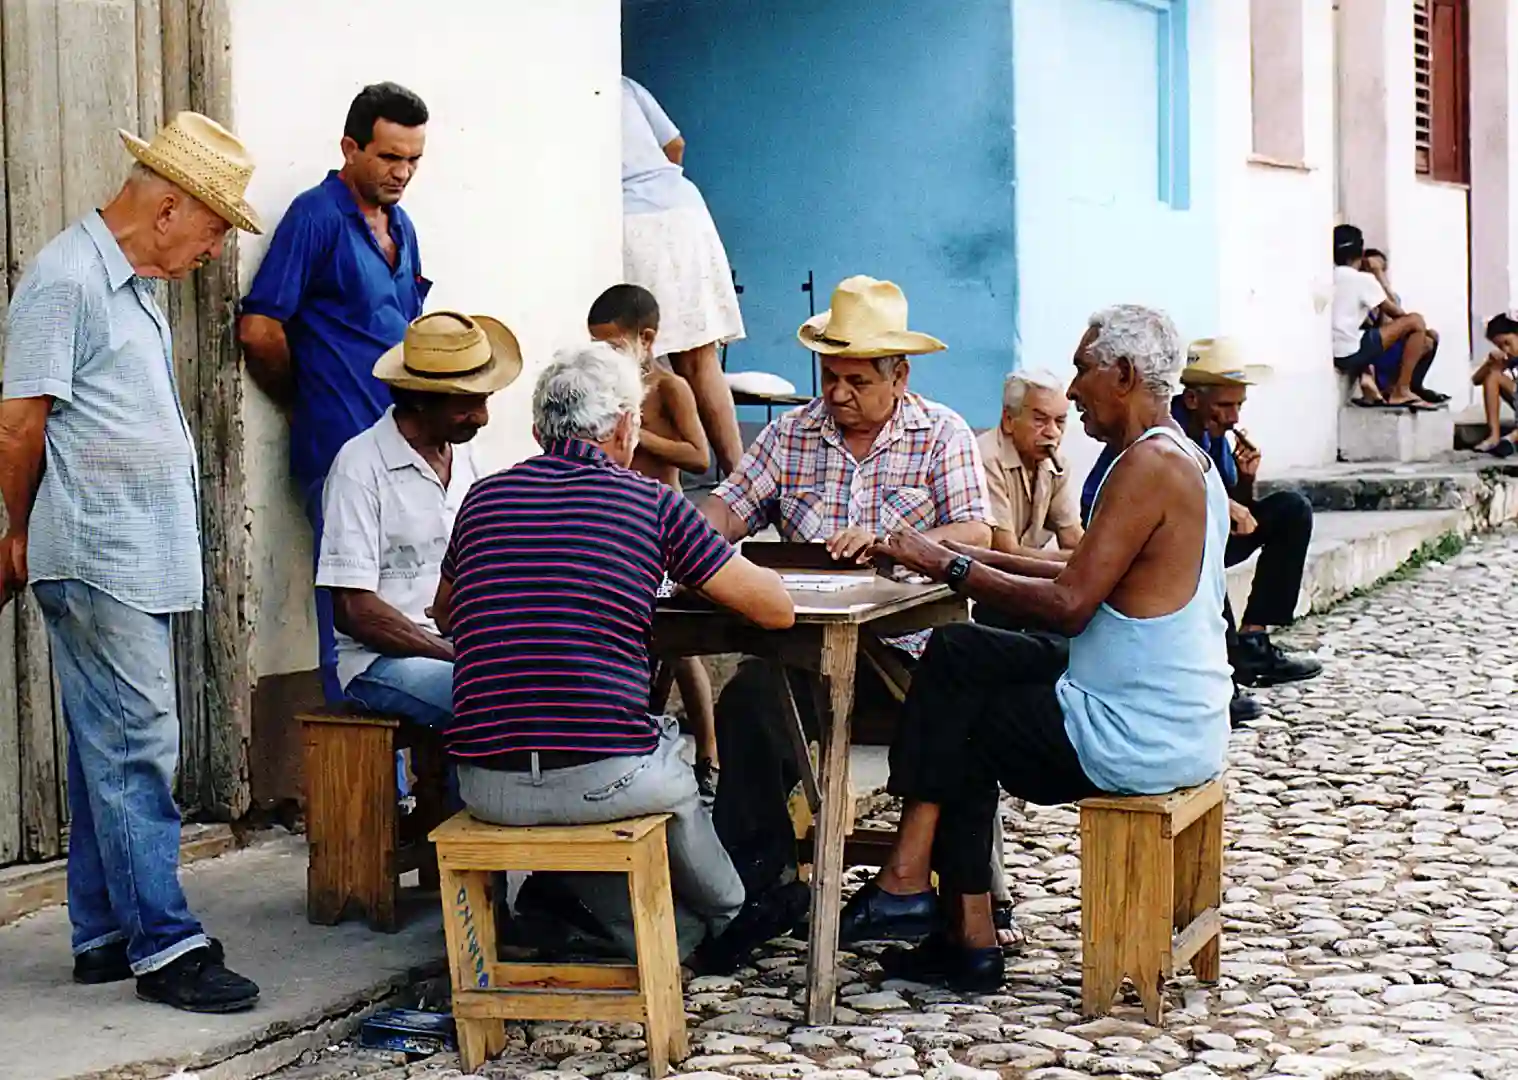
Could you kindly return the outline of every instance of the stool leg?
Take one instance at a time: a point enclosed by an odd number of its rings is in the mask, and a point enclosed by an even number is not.
[[[373,929],[393,933],[397,928],[397,889],[396,861],[398,832],[394,777],[395,729],[379,725],[306,724],[304,735],[305,787],[309,854],[307,905],[308,922],[331,925],[341,921],[351,904],[366,914]]]
[[[643,996],[647,1016],[646,1031],[650,1077],[659,1080],[668,1072],[670,1060],[681,1061],[690,1053],[681,988],[678,948],[664,827],[662,823],[638,846],[628,877],[633,916],[640,991]]]
[[[455,994],[490,987],[492,970],[497,961],[494,915],[491,903],[490,876],[488,872],[451,870],[445,867],[440,870],[442,907],[452,984]],[[455,1017],[459,1051],[464,1070],[473,1072],[488,1059],[499,1055],[506,1046],[505,1023],[500,1019],[463,1019]]]
[[[1082,997],[1083,1012],[1088,1018],[1106,1015],[1125,975],[1133,979],[1149,1022],[1159,1024],[1163,1008],[1163,981],[1171,950],[1171,925],[1174,909],[1174,876],[1172,842],[1166,832],[1166,820],[1159,815],[1083,811],[1081,823]]]
[[[412,748],[413,770],[416,776],[416,794],[417,842],[423,846],[418,866],[420,887],[425,890],[438,888],[440,883],[435,845],[426,839],[429,833],[449,816],[447,804],[447,758],[440,742],[420,738]]]
[[[1220,909],[1222,901],[1223,804],[1219,804],[1208,811],[1174,841],[1175,930],[1182,930],[1209,908]],[[1220,936],[1215,934],[1190,962],[1197,979],[1204,982],[1216,982],[1220,973]]]

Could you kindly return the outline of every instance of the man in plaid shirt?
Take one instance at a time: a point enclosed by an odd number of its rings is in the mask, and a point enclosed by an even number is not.
[[[702,511],[731,543],[774,525],[785,541],[823,542],[836,559],[866,561],[878,540],[898,529],[912,527],[939,541],[989,547],[992,519],[984,470],[973,430],[956,412],[908,391],[909,357],[944,350],[939,339],[907,329],[907,301],[897,285],[863,276],[848,278],[835,290],[831,309],[804,323],[797,334],[802,344],[821,358],[821,395],[809,405],[789,413],[767,426],[733,472],[702,506]],[[713,813],[717,829],[751,891],[759,892],[794,860],[794,844],[785,805],[791,770],[761,711],[778,699],[767,665],[746,662],[730,682],[716,708],[720,760],[732,764],[718,791]],[[930,634],[925,631],[888,641],[915,657],[921,654]]]

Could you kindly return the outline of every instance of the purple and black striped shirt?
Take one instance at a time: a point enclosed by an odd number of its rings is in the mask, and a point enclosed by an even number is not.
[[[650,693],[649,641],[657,592],[664,575],[689,587],[702,587],[735,552],[685,498],[669,487],[614,464],[598,448],[576,440],[550,444],[543,454],[476,482],[460,508],[441,575],[452,583],[451,620],[456,652],[453,719],[446,733],[451,754],[488,765],[488,758],[511,751],[562,750],[612,755],[649,753],[657,746],[658,731],[648,712]]]

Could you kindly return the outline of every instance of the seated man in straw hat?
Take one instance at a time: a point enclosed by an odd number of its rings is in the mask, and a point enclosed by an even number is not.
[[[972,428],[952,410],[909,392],[910,357],[944,351],[940,340],[908,328],[907,301],[901,289],[891,282],[855,275],[835,289],[830,309],[805,322],[797,333],[802,345],[820,355],[821,393],[817,400],[768,424],[733,473],[701,507],[723,535],[734,542],[773,524],[784,540],[822,542],[836,559],[865,562],[882,536],[902,528],[922,530],[937,540],[989,546],[992,520],[983,465]],[[717,731],[722,760],[733,764],[718,791],[715,812],[718,829],[751,886],[770,880],[795,858],[786,802],[785,770],[775,763],[789,758],[756,711],[778,700],[767,665],[751,663],[742,666],[718,702]],[[924,631],[888,642],[913,657],[920,654],[928,636]]]
[[[1317,660],[1291,656],[1270,640],[1269,628],[1293,623],[1313,527],[1312,504],[1298,492],[1280,491],[1256,498],[1255,483],[1262,455],[1237,426],[1248,388],[1269,376],[1268,366],[1243,364],[1237,344],[1228,338],[1193,341],[1181,377],[1182,391],[1172,402],[1172,417],[1216,463],[1229,495],[1230,534],[1225,555],[1226,566],[1236,565],[1258,550],[1260,555],[1242,625],[1237,627],[1230,603],[1224,605],[1230,656],[1237,682],[1246,686],[1268,686],[1314,678],[1323,669]],[[1236,723],[1254,718],[1264,711],[1247,695],[1237,694],[1230,711]],[[1104,451],[1086,484],[1086,494],[1093,494],[1114,455]]]
[[[76,982],[103,983],[136,978],[138,997],[195,1012],[226,1012],[254,1005],[259,987],[225,967],[223,950],[191,913],[177,876],[182,821],[172,793],[180,735],[174,684],[171,615],[201,609],[203,594],[196,455],[178,398],[168,322],[146,278],[181,279],[220,256],[229,230],[259,231],[258,217],[243,198],[254,164],[239,139],[205,116],[183,111],[149,142],[121,132],[137,163],[117,196],[64,231],[44,248],[12,297],[8,312],[0,428],[0,482],[9,528],[0,541],[0,608],[30,581],[47,625],[68,734],[69,859],[68,901]]]
[[[480,474],[469,443],[488,421],[487,396],[513,383],[522,369],[521,353],[511,330],[492,318],[439,311],[414,320],[400,345],[385,352],[374,365],[374,376],[389,386],[394,403],[372,427],[349,440],[336,455],[325,484],[317,585],[331,590],[337,641],[337,670],[347,697],[371,709],[400,714],[428,727],[440,727],[452,714],[454,644],[440,635],[430,611],[455,518],[464,498]]]

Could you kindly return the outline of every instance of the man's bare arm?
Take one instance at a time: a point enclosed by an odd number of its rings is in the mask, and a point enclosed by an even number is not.
[[[694,394],[687,382],[679,376],[671,376],[660,380],[659,391],[661,403],[676,432],[676,437],[672,438],[653,433],[645,427],[640,431],[639,446],[653,457],[687,472],[698,474],[704,473],[710,466],[709,446],[701,424]]]
[[[1115,466],[1105,486],[1102,501],[1080,545],[1056,579],[1048,580],[1006,573],[980,563],[973,565],[961,591],[1008,614],[1030,618],[1072,637],[1083,631],[1101,604],[1109,598],[1163,519],[1165,506],[1172,500],[1176,480],[1165,450],[1151,442],[1133,447]]]
[[[333,588],[333,621],[336,629],[383,656],[396,657],[424,657],[448,661],[454,660],[454,649],[452,643],[418,625],[371,591]]]
[[[289,406],[295,399],[295,386],[293,364],[283,324],[267,316],[247,314],[240,317],[238,325],[238,338],[246,358],[248,371],[257,385],[280,406]]]
[[[989,548],[992,540],[992,530],[989,523],[974,521],[952,523],[926,530],[925,535],[929,538],[945,544],[953,542],[981,548]]]
[[[25,534],[43,472],[46,422],[54,400],[50,397],[16,399],[0,402],[0,490],[8,520],[8,531],[13,534]]]
[[[1050,557],[1057,557],[1063,560],[1068,560],[1070,553],[1080,544],[1086,530],[1079,523],[1066,526],[1056,528],[1055,533],[1059,547],[1057,551],[1047,552]]]
[[[730,507],[721,499],[714,496],[708,496],[699,506],[700,511],[720,534],[730,543],[736,543],[749,535],[749,527],[747,522],[732,511]]]
[[[945,546],[956,553],[968,556],[976,562],[1007,573],[1028,577],[1053,580],[1065,569],[1066,558],[1055,559],[1042,557],[1045,553],[1023,549],[1010,553],[948,541]]]

